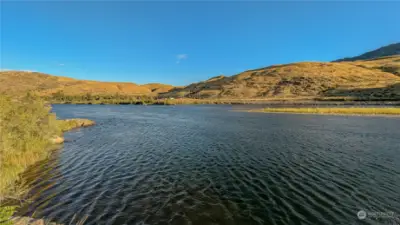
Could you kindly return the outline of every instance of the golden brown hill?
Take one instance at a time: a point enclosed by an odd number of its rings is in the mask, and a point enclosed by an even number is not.
[[[9,94],[16,95],[23,94],[29,91],[34,91],[41,95],[49,95],[62,90],[66,95],[82,95],[87,93],[96,94],[115,94],[117,93],[125,95],[154,95],[161,91],[164,92],[174,87],[170,85],[158,84],[151,84],[141,85],[125,82],[104,82],[83,80],[79,80],[71,78],[54,76],[42,73],[35,72],[13,71],[0,71],[0,93],[4,92]]]
[[[220,76],[212,78],[206,81],[192,84],[182,88],[176,88],[167,93],[161,95],[165,97],[233,98],[282,98],[340,96],[390,98],[400,98],[400,86],[399,88],[400,77],[391,72],[399,62],[400,56],[366,61],[321,63],[322,62],[304,62],[281,65],[277,65],[259,69],[251,70],[229,77]]]
[[[396,75],[400,76],[400,55],[395,55],[397,56],[390,56],[373,59],[361,61],[362,60],[349,62],[348,63],[366,68],[378,70],[395,74]]]
[[[141,95],[167,97],[211,98],[241,99],[256,98],[297,98],[330,97],[383,98],[400,99],[400,56],[389,56],[380,58],[361,61],[331,62],[304,62],[273,66],[247,71],[230,77],[222,76],[213,77],[205,81],[191,84],[185,87],[177,87],[156,83],[141,85],[132,83],[114,82],[104,82],[80,80],[64,77],[59,77],[36,72],[6,71],[0,72],[0,93],[4,92],[14,95],[24,94],[29,91],[33,91],[45,96],[62,91],[66,95],[83,95],[88,93],[92,94],[107,95],[119,94],[124,95]]]
[[[171,85],[162,84],[158,83],[148,83],[150,84],[145,84],[140,86],[145,87],[149,89],[154,93],[160,93],[167,92],[173,88],[175,87]]]

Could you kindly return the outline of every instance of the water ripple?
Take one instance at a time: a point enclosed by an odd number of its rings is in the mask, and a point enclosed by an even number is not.
[[[359,210],[395,212],[400,209],[400,164],[399,119],[330,116],[255,114],[231,111],[225,106],[216,107],[204,106],[149,107],[141,106],[90,106],[56,105],[54,109],[60,118],[83,117],[96,120],[96,126],[71,132],[66,135],[67,140],[63,149],[53,154],[50,159],[35,166],[23,174],[23,178],[31,188],[29,197],[31,201],[20,210],[21,215],[43,216],[65,224],[73,223],[78,218],[88,217],[86,224],[239,224],[375,224],[376,220],[369,218],[361,222],[356,215]]]

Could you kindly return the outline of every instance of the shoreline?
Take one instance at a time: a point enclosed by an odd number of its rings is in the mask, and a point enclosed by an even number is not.
[[[56,223],[48,221],[44,218],[40,219],[36,219],[31,217],[13,217],[14,214],[18,209],[24,201],[23,196],[26,190],[18,190],[21,187],[14,186],[13,189],[20,191],[14,196],[8,196],[6,191],[6,195],[0,197],[0,223],[10,225],[14,224],[18,225],[19,224],[23,225],[28,224],[56,224]],[[58,135],[56,134],[48,140],[48,145],[43,151],[43,156],[34,161],[31,162],[30,166],[44,159],[54,152],[60,149],[58,146],[61,146],[64,142],[64,133],[77,129],[92,126],[96,124],[96,122],[91,120],[85,119],[76,118],[72,119],[56,120],[58,126],[62,133]],[[15,178],[12,185],[15,185],[19,181],[19,178]],[[19,174],[25,172],[28,168],[28,164],[21,173],[17,173]],[[19,201],[19,203],[15,204],[16,201]]]
[[[308,108],[302,107],[304,108],[267,108],[259,109],[247,110],[247,112],[263,113],[276,114],[289,114],[306,115],[337,116],[353,116],[364,117],[362,116],[371,117],[391,117],[393,118],[400,117],[400,108],[376,108],[360,107],[356,108],[352,107],[346,108],[315,108],[317,107],[312,108]]]
[[[369,97],[361,98],[363,97],[318,97],[314,96],[292,97],[281,97],[259,98],[224,98],[193,98],[181,97],[159,98],[152,96],[143,97],[137,96],[106,96],[86,99],[81,96],[63,96],[62,98],[58,98],[46,96],[42,96],[43,99],[52,104],[72,104],[95,105],[171,105],[214,104],[244,105],[249,104],[265,104],[269,105],[280,104],[284,105],[288,104],[299,105],[400,105],[400,98],[387,98],[383,97],[379,98]]]
[[[187,105],[272,105],[284,105],[291,106],[289,105],[298,106],[400,106],[400,101],[277,101],[244,101],[240,102],[234,101],[210,101],[202,101],[184,102],[182,103],[178,102],[163,104],[165,103],[149,103],[145,104],[129,103],[95,103],[73,102],[54,102],[50,104],[55,105],[126,105],[149,106],[164,106]]]
[[[381,114],[348,114],[330,113],[304,113],[286,112],[269,112],[255,111],[249,110],[251,111],[244,111],[247,112],[257,113],[276,114],[283,114],[302,115],[310,115],[329,116],[343,116],[360,117],[385,117],[396,118],[400,117],[400,115]]]

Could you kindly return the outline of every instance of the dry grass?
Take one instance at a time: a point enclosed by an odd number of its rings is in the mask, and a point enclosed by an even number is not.
[[[58,126],[63,132],[71,130],[76,128],[92,126],[93,125],[95,125],[95,122],[91,120],[85,119],[69,119],[65,120],[59,120],[58,123],[59,123]]]
[[[49,152],[48,149],[52,146],[51,141],[54,136],[60,135],[65,131],[75,128],[89,126],[95,123],[89,120],[83,119],[57,120],[56,115],[50,112],[50,107],[46,106],[45,103],[36,97],[28,96],[20,100],[16,100],[5,96],[0,95],[0,188],[0,201],[6,197],[18,198],[22,194],[24,190],[16,184],[19,174],[25,170],[29,166],[36,162],[45,159]]]
[[[330,114],[363,115],[400,115],[400,108],[265,108],[261,110],[254,110],[258,112],[273,113],[286,113],[309,114]]]
[[[22,100],[17,101],[4,96],[0,96],[0,168],[0,200],[8,195],[17,196],[20,194],[14,184],[18,177],[18,174],[25,170],[29,166],[38,161],[46,157],[47,153],[46,149],[52,136],[56,134],[60,134],[60,130],[57,126],[58,123],[55,115],[49,112],[50,108],[45,106],[43,102],[38,100],[33,97],[26,97]]]
[[[126,82],[102,82],[96,81],[80,80],[64,77],[53,76],[46,74],[35,72],[13,71],[0,71],[0,93],[5,92],[14,95],[24,94],[29,91],[33,91],[41,95],[50,95],[62,90],[65,94],[72,95],[80,95],[88,93],[97,94],[115,94],[117,93],[129,95],[154,95],[158,93],[170,90],[172,87],[171,85],[157,84],[148,84],[142,85]]]
[[[370,60],[361,61],[347,62],[349,64],[356,65],[362,67],[379,71],[389,72],[398,76],[400,76],[400,56],[398,55],[396,56],[386,57]]]
[[[38,98],[33,96],[27,96],[21,99],[16,100],[6,96],[0,95],[0,203],[5,199],[19,199],[27,190],[24,185],[18,182],[19,174],[35,163],[46,158],[50,151],[47,151],[52,148],[51,140],[54,136],[59,135],[64,131],[79,127],[83,127],[93,125],[93,121],[81,119],[57,120],[55,114],[50,113],[50,108],[42,101]],[[0,207],[0,224],[15,224],[9,220],[16,208],[15,206]],[[17,224],[23,224],[18,222]]]
[[[152,93],[158,93],[167,92],[173,88],[175,88],[171,85],[169,85],[157,83],[148,83],[150,84],[145,84],[140,86],[145,87],[151,90]]]
[[[392,73],[393,68],[385,70],[374,68],[378,65],[393,65],[400,61],[400,56],[374,61],[375,66],[372,65],[372,61],[365,61],[366,66],[363,66],[364,61],[360,61],[355,63],[351,62],[319,63],[321,62],[305,62],[271,66],[259,69],[246,71],[237,75],[230,77],[220,77],[189,85],[183,88],[177,88],[173,89],[168,93],[161,96],[168,97],[211,98],[288,98],[299,98],[307,96],[312,97],[332,97],[336,96],[359,97],[366,98],[370,96],[400,98],[400,92],[395,90],[400,90],[396,84],[400,84],[400,77]],[[365,89],[370,92],[360,92],[352,93],[356,89]],[[395,87],[398,89],[390,89],[387,87]],[[340,95],[336,94],[339,89]]]
[[[324,63],[316,62],[304,62],[281,65],[276,65],[258,69],[246,71],[231,77],[219,76],[211,78],[205,81],[192,84],[185,87],[173,87],[169,85],[154,83],[142,85],[120,82],[102,82],[79,80],[63,77],[58,77],[45,74],[32,72],[6,71],[0,72],[0,93],[19,94],[33,91],[43,96],[50,96],[61,91],[66,95],[73,96],[85,95],[89,93],[93,95],[113,95],[117,94],[128,96],[146,96],[166,98],[172,97],[177,98],[192,98],[197,99],[206,98],[210,99],[221,98],[243,99],[250,98],[292,98],[315,97],[333,97],[338,96],[342,97],[373,98],[400,98],[400,88],[395,84],[400,84],[400,56],[394,56],[365,61]]]

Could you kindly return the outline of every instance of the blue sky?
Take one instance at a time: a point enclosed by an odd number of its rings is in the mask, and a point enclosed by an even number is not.
[[[91,80],[136,82],[140,84],[154,82],[184,85],[206,79],[220,74],[231,75],[247,70],[270,65],[300,61],[329,61],[339,58],[356,55],[392,43],[400,41],[400,2],[384,2],[302,1],[263,2],[259,1],[221,1],[215,2],[185,1],[119,1],[115,2],[109,1],[2,1],[1,6],[1,69],[9,69],[38,71],[51,74]]]

